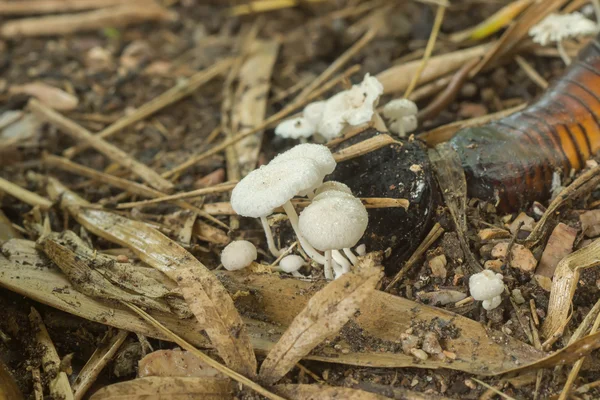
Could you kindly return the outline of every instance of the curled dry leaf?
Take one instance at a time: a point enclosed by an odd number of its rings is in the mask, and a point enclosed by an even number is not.
[[[194,398],[210,400],[225,400],[234,398],[234,386],[231,380],[219,378],[206,378],[202,379],[186,377],[145,377],[115,384],[104,387],[91,396],[90,400],[120,400],[124,399],[133,400],[139,400],[151,398],[174,399],[190,399]]]
[[[81,207],[82,199],[64,187],[57,180],[51,179],[47,189],[51,197],[61,200],[61,207],[65,208],[79,223],[89,231],[105,239],[130,249],[144,262],[165,274],[177,283],[191,310],[205,330],[219,354],[229,367],[247,376],[254,376],[256,372],[256,361],[246,328],[229,295],[218,279],[204,265],[178,244],[154,229],[139,221],[134,221],[106,211]]]
[[[373,291],[382,274],[381,268],[376,265],[373,254],[362,259],[355,272],[345,274],[327,285],[310,299],[303,310],[298,314],[268,355],[261,367],[259,375],[265,382],[274,383],[284,376],[296,363],[329,336],[337,333],[359,308],[362,303]]]
[[[596,240],[587,246],[573,253],[566,257],[557,265],[552,283],[548,309],[548,315],[542,326],[541,333],[544,337],[548,338],[556,334],[561,334],[568,322],[568,317],[572,302],[573,296],[577,287],[579,279],[580,271],[587,268],[596,267],[600,264],[600,240]]]
[[[11,86],[9,90],[10,94],[18,94],[20,93],[27,94],[36,98],[41,102],[51,108],[62,111],[69,111],[77,108],[79,102],[78,98],[60,89],[42,82],[34,82],[25,85]]]
[[[273,390],[277,393],[291,400],[385,400],[390,398],[377,394],[368,392],[361,390],[342,387],[336,387],[324,385],[292,384],[274,386]]]

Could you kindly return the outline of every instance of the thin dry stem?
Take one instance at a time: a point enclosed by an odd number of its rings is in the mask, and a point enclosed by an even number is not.
[[[152,199],[134,202],[122,203],[117,206],[117,209],[124,209],[143,206],[165,202],[170,202],[176,200],[198,197],[213,194],[231,191],[237,184],[237,180],[232,182],[228,182],[210,187],[198,189],[193,191],[175,194],[174,195],[164,196]]]
[[[25,203],[30,205],[34,207],[38,206],[42,209],[48,209],[52,206],[52,202],[45,198],[27,190],[22,188],[15,184],[0,177],[0,191],[4,192],[20,200]]]

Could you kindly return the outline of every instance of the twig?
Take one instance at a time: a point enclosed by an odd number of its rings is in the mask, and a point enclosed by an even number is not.
[[[8,194],[32,206],[38,206],[42,209],[48,209],[52,206],[52,202],[45,198],[27,190],[15,184],[0,177],[0,191]]]
[[[387,134],[381,134],[368,139],[343,149],[333,154],[333,156],[336,162],[343,162],[377,150],[386,146],[393,144],[397,144],[400,143]]]
[[[356,65],[347,70],[342,74],[325,84],[320,88],[305,99],[300,102],[293,102],[277,113],[266,119],[261,124],[246,132],[240,133],[231,138],[227,139],[218,145],[198,155],[194,156],[170,170],[161,175],[167,178],[175,176],[207,158],[222,151],[229,146],[236,143],[244,138],[263,130],[272,124],[284,118],[313,99],[318,97],[327,92],[340,82],[360,70],[360,66]]]
[[[87,177],[93,180],[107,184],[121,189],[129,193],[152,198],[160,198],[166,196],[166,194],[142,184],[101,172],[95,170],[73,162],[65,158],[52,155],[43,155],[43,163],[48,166],[58,168],[76,174]],[[193,205],[181,200],[173,202],[180,207],[192,211],[205,218],[229,230],[228,226],[208,213]]]
[[[332,148],[341,143],[349,139],[354,137],[363,132],[367,130],[373,126],[373,122],[371,120],[370,122],[356,126],[350,126],[343,132],[343,136],[335,138],[330,141],[326,143],[327,147]]]
[[[433,50],[445,14],[446,6],[444,5],[440,5],[437,10],[432,31],[429,38],[422,61],[416,73],[413,77],[409,85],[404,94],[404,98],[408,98],[416,86],[422,73],[425,68]]]
[[[75,400],[79,400],[83,398],[91,386],[96,380],[98,376],[103,369],[111,360],[128,335],[128,331],[120,330],[117,334],[111,338],[109,342],[97,348],[80,372],[73,385],[74,397]]]
[[[542,89],[548,89],[548,82],[520,55],[516,55],[515,60],[523,71],[527,74],[530,79]]]
[[[33,388],[34,396],[35,400],[42,400],[44,399],[43,390],[40,371],[38,367],[33,367],[31,371],[32,373]]]
[[[272,400],[286,400],[281,397],[272,393],[248,378],[238,373],[208,356],[164,326],[159,322],[140,308],[130,303],[122,302],[124,304],[152,325],[166,336],[181,347],[200,359],[200,360],[236,381],[254,390],[258,393]]]
[[[192,198],[212,194],[226,192],[230,191],[236,186],[237,182],[228,182],[210,187],[198,189],[193,191],[155,198],[153,199],[119,204],[116,208],[119,209],[124,209],[170,201],[181,199]]]
[[[170,89],[135,110],[134,112],[119,119],[95,135],[96,137],[105,139],[142,120],[168,106],[192,94],[203,85],[222,73],[229,68],[234,61],[232,57],[218,62],[206,69],[198,72],[193,75],[183,83],[179,83]],[[79,145],[66,149],[63,153],[65,157],[70,158],[89,146],[83,145]]]
[[[44,105],[35,99],[31,99],[28,106],[31,111],[38,117],[55,126],[75,139],[87,143],[111,160],[129,170],[157,189],[164,191],[170,191],[174,186],[171,182],[167,181],[152,169],[136,160],[117,147],[94,135],[90,132],[73,121]]]
[[[389,292],[403,277],[410,269],[436,240],[440,237],[444,230],[438,222],[434,226],[419,246],[411,256],[406,262],[404,266],[398,271],[392,280],[387,286],[384,291]]]
[[[51,378],[49,386],[50,392],[53,397],[68,400],[73,400],[73,394],[66,373],[59,369],[61,361],[53,343],[39,313],[32,307],[29,316],[31,323],[34,328],[36,339],[38,343],[44,350],[41,356],[42,362],[42,366],[47,375]]]
[[[133,3],[107,8],[74,14],[28,18],[5,22],[0,29],[0,36],[7,38],[64,35],[85,31],[92,31],[109,27],[122,27],[146,21],[172,21],[175,15],[156,3]]]
[[[123,4],[123,0],[79,0],[75,1],[53,0],[29,0],[27,1],[4,1],[0,2],[0,15],[19,15],[42,14],[51,14],[109,7]],[[146,0],[129,0],[130,3],[136,2],[147,4],[153,2]]]
[[[517,400],[512,397],[505,394],[497,389],[486,383],[475,378],[469,378],[472,380],[476,382],[497,394],[502,397],[508,400]]]

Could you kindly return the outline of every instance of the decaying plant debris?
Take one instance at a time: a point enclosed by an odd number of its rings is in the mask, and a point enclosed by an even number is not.
[[[427,0],[409,2],[363,1],[246,1],[232,5],[214,1],[102,0],[25,0],[0,3],[3,60],[0,90],[0,397],[104,400],[128,398],[432,400],[461,399],[600,399],[600,160],[596,154],[552,184],[552,196],[506,214],[497,203],[469,197],[460,156],[446,144],[463,127],[478,127],[524,109],[564,71],[564,56],[573,58],[593,38],[566,39],[556,49],[532,42],[528,31],[550,14],[578,11],[593,21],[596,1],[573,0],[488,2]],[[328,98],[361,82],[367,73],[382,83],[382,95],[370,121],[347,127],[325,145],[338,166],[328,179],[344,183],[369,213],[370,225],[358,246],[337,253],[353,262],[350,271],[329,282],[295,235],[286,205],[274,209],[266,221],[282,254],[271,253],[259,224],[234,212],[229,194],[246,175],[299,142],[275,135],[274,128],[286,118],[303,118],[305,106]],[[384,105],[403,96],[416,102],[420,111],[415,136],[397,137]],[[500,305],[487,311],[469,290],[469,278],[484,269],[502,275]],[[256,259],[245,270],[223,270],[219,256],[224,247],[237,239],[251,242],[257,249]],[[292,253],[304,260],[293,276],[283,272],[279,261]],[[299,212],[316,203],[298,195],[288,203]]]

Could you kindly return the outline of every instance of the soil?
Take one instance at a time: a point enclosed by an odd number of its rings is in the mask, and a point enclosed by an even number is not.
[[[343,1],[309,4],[267,13],[240,17],[227,16],[227,5],[212,1],[165,1],[178,15],[177,21],[162,24],[144,23],[121,29],[110,29],[61,37],[12,39],[0,40],[0,114],[10,110],[25,111],[27,96],[11,94],[10,87],[40,80],[79,97],[77,108],[64,114],[94,133],[148,102],[192,74],[233,53],[239,31],[259,23],[261,38],[279,38],[283,44],[273,72],[267,117],[284,108],[292,97],[280,95],[304,77],[315,78],[360,37],[356,25],[364,14],[320,22],[318,17],[363,2]],[[435,221],[446,230],[391,293],[419,302],[418,293],[451,290],[468,293],[467,271],[464,266],[465,256],[448,211],[443,204],[422,142],[411,138],[343,164],[330,178],[343,181],[359,196],[411,198],[410,210],[395,208],[370,211],[372,223],[365,237],[366,248],[385,252],[386,284],[416,249]],[[184,99],[112,137],[109,141],[158,172],[165,172],[187,159],[224,139],[210,136],[220,124],[223,79],[215,79]],[[109,327],[67,314],[0,288],[0,360],[9,368],[25,398],[34,399],[32,369],[41,367],[41,359],[27,315],[32,306],[40,312],[61,358],[72,354],[73,380],[104,337]],[[467,400],[481,398],[486,389],[472,380],[470,374],[442,369],[380,369],[303,361],[304,366],[328,384],[358,388],[390,396],[388,388],[408,389],[428,395]],[[33,192],[44,193],[42,185],[30,173],[51,174],[88,201],[110,207],[137,198],[74,174],[44,167],[41,160],[44,153],[59,155],[76,142],[45,123],[35,141],[0,154],[0,176]],[[498,111],[536,98],[542,91],[513,59],[507,59],[465,83],[450,106],[420,126],[417,134],[448,123]],[[367,72],[373,75],[408,59],[419,59],[432,27],[436,9],[420,2],[404,2],[386,15],[384,33],[351,58],[347,65],[359,64],[361,70],[350,79],[354,84]],[[534,299],[539,319],[545,319],[549,296],[526,272],[504,265],[500,267],[509,290],[519,289],[526,302],[515,306],[506,298],[498,308],[487,313],[478,303],[455,306],[454,302],[440,306],[527,343],[515,310],[529,312],[529,301]],[[467,1],[452,5],[446,14],[437,51],[448,52],[459,48],[448,36],[482,21],[508,2]],[[487,227],[504,227],[507,215],[488,202],[470,198],[467,209],[468,229],[466,236],[473,253],[482,264],[490,258],[491,245],[478,239],[478,231]],[[402,344],[371,337],[351,320],[338,335],[314,350],[313,354],[331,354],[331,350],[402,352]],[[567,333],[573,332],[600,296],[600,269],[583,270],[573,301],[573,314]],[[132,338],[125,350],[102,373],[91,392],[107,384],[134,378],[141,351]],[[218,169],[227,169],[224,153],[207,158],[182,174],[177,181],[176,192],[198,189],[201,180]],[[0,209],[15,226],[28,228],[36,219],[29,205],[0,192]],[[72,160],[82,165],[128,179],[136,178],[95,151],[85,150]],[[524,53],[524,57],[543,78],[550,81],[564,72],[563,60]],[[445,338],[462,335],[450,320],[426,326],[415,320],[410,333],[422,339],[426,333],[434,331],[443,349]],[[259,254],[269,258],[260,225],[254,220],[242,219],[240,228],[227,234],[232,238],[244,238],[260,245]],[[506,380],[486,377],[485,381],[513,398],[534,399],[535,382],[518,387]],[[600,189],[586,198],[572,203],[557,218],[568,225],[580,228],[579,213],[600,198]],[[275,137],[272,129],[265,130],[258,164],[297,143]],[[189,251],[208,266],[218,266],[221,246],[194,239]],[[544,370],[537,399],[553,398],[563,387],[566,375]],[[159,204],[130,212],[132,218],[164,222],[160,217],[180,210],[172,204]],[[600,353],[591,354],[574,387],[600,380]],[[83,231],[78,224],[55,207],[48,214],[53,231]],[[252,296],[236,298],[236,307],[245,317],[270,322],[248,302],[260,301]],[[447,258],[446,277],[433,276],[427,260],[442,254]],[[272,227],[282,244],[293,242],[289,225],[285,221]],[[286,376],[285,382],[315,383],[310,376],[296,368]],[[109,57],[106,66],[88,56],[93,48],[103,49]],[[378,134],[373,128],[340,145],[340,149]],[[227,194],[206,195],[197,205],[229,200]],[[94,248],[113,249],[117,246],[92,236]],[[584,399],[600,399],[600,387],[577,395]],[[538,221],[540,217],[531,206],[511,212],[509,220],[523,210]],[[155,350],[174,347],[170,343],[149,339]],[[306,267],[300,272],[319,277],[319,269]],[[238,398],[261,398],[255,394],[243,391]],[[424,108],[433,97],[418,100],[419,109]],[[41,373],[46,394],[49,377]],[[566,339],[558,341],[552,349],[564,347]],[[379,103],[384,105],[392,96],[384,96]],[[562,182],[566,187],[578,174]],[[539,260],[543,246],[533,253]],[[409,169],[414,165],[420,166],[418,174]]]

